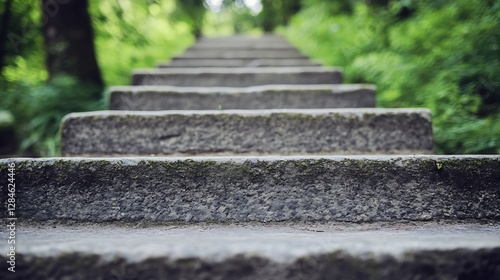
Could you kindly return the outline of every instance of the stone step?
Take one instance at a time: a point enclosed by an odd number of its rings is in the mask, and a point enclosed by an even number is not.
[[[15,215],[21,221],[43,221],[52,220],[82,222],[102,222],[111,221],[152,223],[165,222],[322,222],[357,222],[438,221],[500,221],[500,155],[490,156],[350,156],[238,157],[96,158],[0,159],[0,176],[8,180],[8,165],[15,165],[16,206]],[[8,195],[0,196],[2,205],[7,205]],[[6,218],[7,211],[0,211],[0,218]]]
[[[432,153],[433,147],[430,111],[425,109],[290,109],[288,110],[221,110],[205,111],[201,110],[141,112],[135,111],[106,111],[68,114],[62,121],[62,154],[66,156],[172,155],[266,154],[395,154]]]
[[[129,86],[111,87],[110,92],[110,110],[117,110],[155,111],[162,110],[207,110],[230,109],[286,109],[295,108],[299,109],[330,108],[364,108],[375,107],[375,87],[371,85],[269,85],[244,88],[211,88],[199,87],[195,88],[162,86]]]
[[[176,86],[199,87],[247,87],[260,85],[279,84],[337,84],[342,83],[342,73],[339,68],[323,67],[280,67],[246,68],[174,68],[137,70],[133,71],[132,80],[132,85],[163,85]]]
[[[211,58],[203,59],[175,59],[175,58],[170,61],[161,63],[157,66],[160,68],[171,68],[194,67],[296,67],[321,66],[321,63],[312,61],[306,58],[284,59],[275,58],[263,59],[209,59]]]
[[[277,38],[272,40],[268,39],[264,39],[256,37],[249,37],[251,38],[239,39],[233,39],[203,40],[198,40],[188,49],[254,49],[265,49],[269,50],[278,49],[278,50],[285,49],[292,49],[296,50],[296,48],[284,38]]]
[[[212,49],[208,50],[189,50],[185,52],[176,58],[189,59],[252,59],[259,58],[263,59],[272,58],[279,58],[294,59],[301,58],[303,59],[308,58],[294,49],[290,50],[276,50],[272,51],[262,50],[225,50]]]
[[[16,273],[9,272],[5,266],[0,272],[0,279],[206,279],[292,279],[489,279],[500,279],[500,237],[498,224],[490,226],[471,224],[434,225],[417,223],[413,224],[371,226],[347,225],[333,226],[317,225],[301,226],[225,225],[185,226],[179,225],[138,228],[120,225],[74,225],[34,224],[17,228],[18,244],[15,259]],[[8,230],[2,230],[0,248],[3,253],[0,258],[5,265],[9,261]]]
[[[197,39],[196,43],[219,43],[226,42],[224,43],[233,42],[257,42],[255,41],[264,42],[288,42],[283,36],[271,34],[265,34],[267,35],[254,36],[240,35],[224,36],[202,37]]]
[[[298,51],[294,46],[287,42],[275,42],[253,41],[248,41],[246,42],[199,42],[193,45],[187,49],[188,51],[197,50],[226,50],[230,51],[237,50],[250,50],[273,51]]]
[[[298,51],[295,47],[285,39],[282,37],[273,37],[275,38],[267,37],[221,37],[219,38],[204,38],[197,40],[195,44],[193,44],[187,51],[198,50],[222,50],[220,49],[229,50],[254,50],[277,51]]]
[[[281,51],[285,51],[298,50],[293,46],[286,42],[261,42],[257,41],[255,42],[229,42],[231,43],[223,42],[197,43],[188,48],[188,51],[195,50],[219,50],[223,49],[226,50],[250,50]]]

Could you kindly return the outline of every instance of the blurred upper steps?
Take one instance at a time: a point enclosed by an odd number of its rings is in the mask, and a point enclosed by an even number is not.
[[[259,67],[299,66],[318,66],[322,64],[310,60],[282,37],[266,35],[268,36],[255,37],[235,36],[230,37],[200,38],[194,45],[187,49],[184,53],[172,58],[169,62],[160,63],[159,67]]]
[[[337,84],[342,83],[342,70],[338,68],[328,67],[274,67],[248,68],[215,67],[211,68],[173,68],[151,69],[144,69],[134,70],[132,76],[132,85],[163,85],[174,86],[197,87],[246,87],[262,85],[281,84]]]
[[[171,68],[194,67],[283,67],[296,66],[300,67],[305,66],[321,66],[321,63],[309,60],[308,58],[243,58],[221,59],[210,58],[198,59],[193,59],[178,57],[168,61],[157,64],[159,68]]]

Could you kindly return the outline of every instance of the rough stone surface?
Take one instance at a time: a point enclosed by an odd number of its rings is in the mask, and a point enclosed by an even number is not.
[[[16,166],[17,217],[22,220],[70,220],[84,222],[124,221],[161,222],[272,222],[287,221],[312,222],[316,221],[363,222],[411,220],[415,221],[442,220],[500,220],[500,156],[357,156],[339,157],[310,156],[306,157],[137,158],[101,159],[64,158],[44,159],[0,159],[0,176],[7,178],[7,165],[14,162]],[[2,206],[6,203],[7,195],[2,195]],[[6,214],[2,210],[1,214],[4,219]]]
[[[216,50],[251,50],[274,51],[286,51],[295,50],[297,49],[287,42],[254,42],[250,41],[251,42],[208,42],[202,43],[204,42],[197,43],[187,49],[187,51]]]
[[[62,121],[62,154],[66,156],[144,155],[249,154],[362,154],[385,154],[432,153],[433,147],[430,112],[424,109],[288,109],[286,110],[228,110],[206,111],[199,110],[142,112],[134,111],[106,111],[68,114]]]
[[[308,59],[299,58],[297,59],[280,59],[276,58],[262,59],[258,58],[240,59],[183,59],[175,58],[168,62],[158,64],[158,68],[171,68],[194,67],[293,67],[297,66],[301,67],[316,66],[321,66],[321,64],[317,62],[314,62]]]
[[[134,70],[132,77],[132,85],[161,85],[178,86],[201,87],[246,87],[259,85],[276,84],[337,84],[342,83],[342,71],[336,68],[316,67],[264,67],[262,68],[170,68],[156,69]]]
[[[5,253],[0,258],[2,265],[0,275],[2,279],[271,279],[392,279],[500,279],[500,273],[500,228],[496,226],[479,226],[459,225],[403,229],[385,228],[380,230],[346,231],[321,226],[321,231],[315,229],[280,226],[165,226],[149,228],[136,228],[101,225],[80,226],[41,225],[18,228],[17,270],[15,274],[7,271]],[[7,252],[7,242],[1,242],[0,246],[1,252]],[[1,231],[0,238],[7,241],[7,232]]]
[[[288,41],[281,37],[273,38],[268,38],[248,37],[246,38],[204,38],[197,41],[190,49],[257,49],[255,50],[262,49],[266,50],[281,49],[289,49],[294,48]]]
[[[275,50],[271,51],[267,50],[226,50],[210,49],[208,50],[189,50],[185,52],[178,57],[186,59],[205,59],[209,58],[214,59],[237,59],[260,58],[307,58],[306,56],[300,53],[296,49],[286,50]]]
[[[223,36],[218,36],[202,37],[197,39],[197,43],[218,43],[239,42],[259,42],[263,43],[276,42],[288,42],[283,36],[272,34],[265,34],[257,36],[239,35]]]
[[[366,108],[375,107],[375,87],[370,85],[272,85],[244,88],[195,88],[160,86],[146,86],[114,87],[110,89],[110,110],[131,110],[146,111],[169,110],[206,110],[229,109],[281,109],[296,108],[300,109],[329,108]]]

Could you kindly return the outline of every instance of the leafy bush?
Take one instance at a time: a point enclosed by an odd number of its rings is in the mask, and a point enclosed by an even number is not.
[[[60,138],[58,134],[61,119],[67,114],[74,112],[97,110],[106,108],[103,99],[99,100],[95,100],[95,88],[79,82],[71,76],[58,76],[49,82],[32,88],[22,84],[11,86],[7,92],[4,92],[4,97],[0,104],[0,108],[9,108],[9,111],[13,114],[16,121],[16,127],[18,138],[22,140],[20,147],[21,153],[36,156],[56,156],[60,154]]]
[[[500,153],[500,83],[498,79],[500,73],[500,3],[496,1],[467,0],[413,1],[393,0],[385,7],[374,7],[357,0],[351,13],[324,8],[320,5],[309,5],[294,18],[290,27],[284,31],[287,37],[306,53],[322,61],[327,65],[343,65],[347,82],[375,83],[378,88],[377,105],[384,107],[429,107],[433,113],[434,135],[437,152],[449,154],[462,153]],[[312,2],[329,2],[318,0],[308,0]]]

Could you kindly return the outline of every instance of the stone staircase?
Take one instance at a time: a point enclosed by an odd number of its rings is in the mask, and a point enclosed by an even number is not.
[[[110,91],[110,111],[69,114],[64,118],[61,129],[63,158],[31,159],[1,159],[2,203],[7,209],[9,202],[7,180],[15,170],[16,206],[14,212],[2,211],[0,216],[8,226],[14,222],[16,229],[1,230],[2,269],[0,279],[500,279],[500,156],[434,156],[430,112],[425,109],[375,109],[375,86],[342,84],[342,69],[325,67],[306,58],[280,36],[266,35],[260,37],[202,38],[182,55],[151,69],[133,71],[132,86],[113,87]],[[8,271],[13,250],[8,242],[15,232],[15,273]]]

